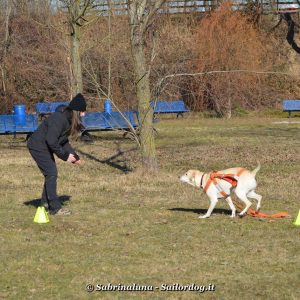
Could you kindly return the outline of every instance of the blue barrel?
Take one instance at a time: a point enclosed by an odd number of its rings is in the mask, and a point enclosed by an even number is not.
[[[104,110],[105,112],[110,114],[112,111],[112,104],[110,100],[108,99],[107,98],[104,102]]]
[[[14,105],[14,112],[16,125],[25,125],[26,123],[26,106],[24,105]]]

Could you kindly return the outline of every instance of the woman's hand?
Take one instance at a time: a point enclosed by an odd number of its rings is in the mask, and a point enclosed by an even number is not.
[[[69,156],[67,160],[67,162],[75,163],[76,161],[76,159],[74,155],[73,154],[69,154]]]
[[[82,164],[81,160],[79,160],[81,159],[77,160],[73,163],[78,165]]]

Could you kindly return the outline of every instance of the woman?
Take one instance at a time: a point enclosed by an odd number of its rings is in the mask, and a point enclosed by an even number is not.
[[[82,94],[79,93],[73,98],[68,107],[67,107],[61,111],[54,113],[44,120],[38,128],[30,137],[27,144],[29,151],[45,178],[41,202],[43,206],[48,204],[49,214],[67,215],[71,213],[69,210],[62,207],[57,195],[57,169],[54,157],[54,153],[59,158],[70,163],[79,164],[81,162],[79,157],[69,143],[68,139],[69,135],[73,138],[78,136],[81,128],[81,117],[85,116],[86,106],[86,102]]]

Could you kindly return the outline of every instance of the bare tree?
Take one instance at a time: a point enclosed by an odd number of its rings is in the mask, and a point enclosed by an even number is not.
[[[153,111],[150,104],[151,100],[150,83],[149,77],[150,73],[150,63],[147,61],[145,51],[145,42],[146,34],[149,28],[149,26],[153,21],[155,15],[165,1],[166,0],[151,1],[153,0],[128,0],[128,17],[130,28],[130,38],[134,72],[135,78],[135,83],[138,102],[138,108],[141,127],[140,131],[141,151],[143,163],[143,168],[148,171],[152,172],[157,170],[157,165],[155,144],[153,126],[152,127]]]
[[[2,81],[2,87],[3,95],[5,98],[6,94],[6,82],[7,78],[6,73],[7,73],[6,66],[6,60],[9,47],[10,39],[10,26],[9,21],[10,23],[10,17],[12,9],[10,0],[6,0],[5,3],[5,14],[4,12],[5,18],[5,36],[3,44],[3,50],[1,54],[0,61],[0,65]]]
[[[64,4],[68,11],[68,23],[70,30],[70,45],[71,49],[70,53],[70,57],[71,81],[71,95],[73,96],[78,93],[83,91],[83,83],[82,76],[81,59],[80,48],[81,36],[82,32],[81,28],[89,23],[86,16],[92,8],[93,4],[96,0],[59,0]]]

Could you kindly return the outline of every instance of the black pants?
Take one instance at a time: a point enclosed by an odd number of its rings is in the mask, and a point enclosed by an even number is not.
[[[41,203],[48,203],[50,213],[51,212],[55,212],[61,208],[61,204],[57,196],[57,169],[53,153],[49,151],[38,151],[29,149],[29,151],[45,178]]]

